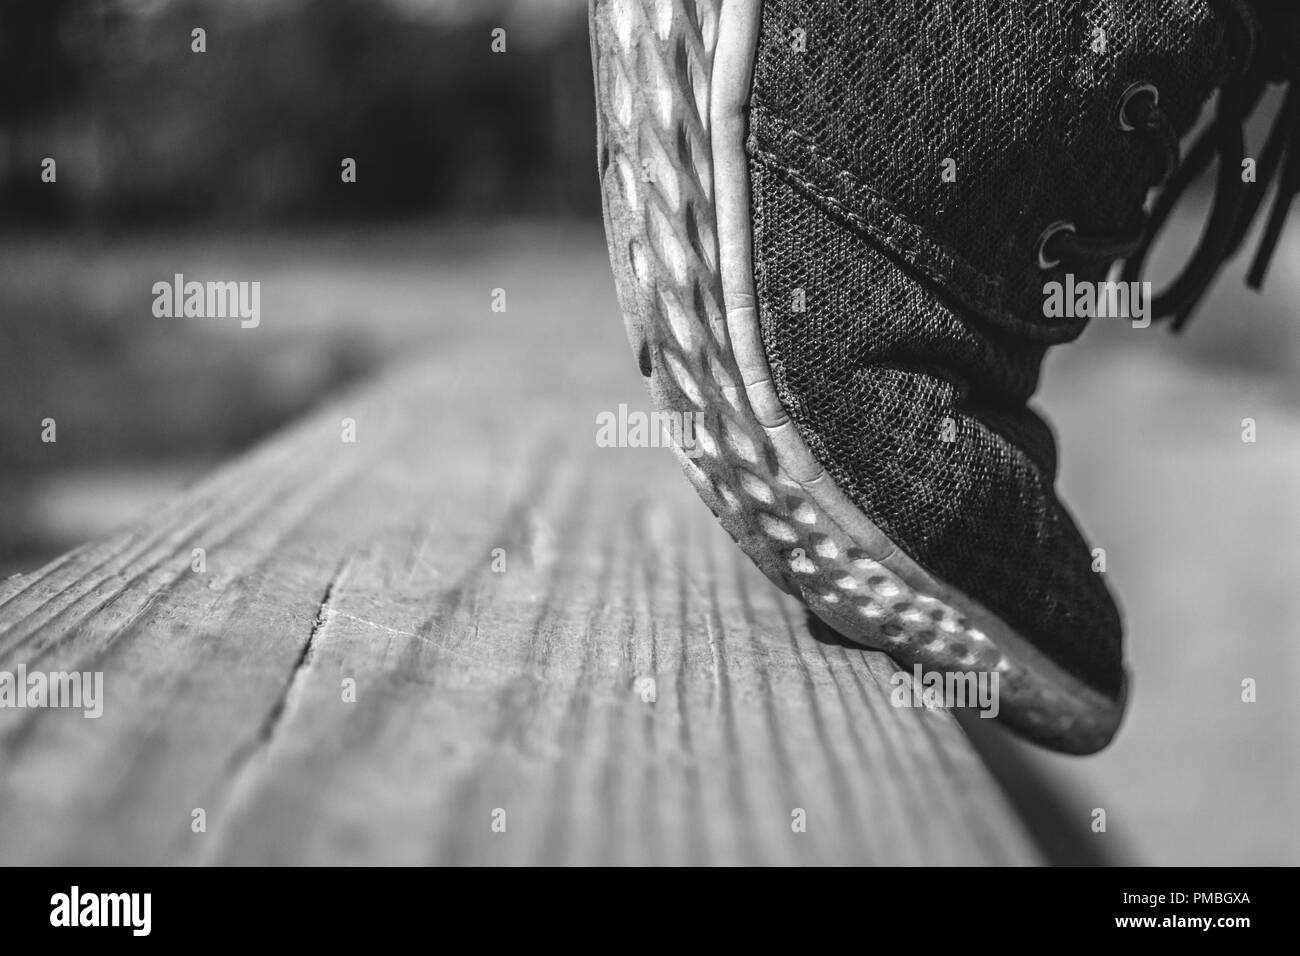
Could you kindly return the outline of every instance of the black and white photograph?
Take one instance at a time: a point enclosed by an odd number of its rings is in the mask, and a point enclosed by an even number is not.
[[[1300,859],[1300,212],[1300,4],[1278,0],[7,0],[0,8],[0,868],[40,868],[41,893],[9,918],[41,930],[167,937],[180,912],[147,892],[204,871],[217,888],[236,884],[231,868],[584,867],[1033,867],[1095,887],[1056,930],[1247,932],[1267,925],[1249,880]]]

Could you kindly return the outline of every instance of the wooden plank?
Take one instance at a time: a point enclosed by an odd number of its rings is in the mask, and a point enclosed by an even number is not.
[[[106,703],[99,720],[65,710],[0,710],[0,863],[1034,863],[1041,853],[951,714],[890,707],[891,661],[810,627],[801,605],[772,588],[714,523],[663,449],[597,449],[594,414],[624,401],[645,409],[632,364],[603,333],[537,347],[543,332],[482,332],[331,406],[262,446],[142,522],[32,574],[0,582],[0,669],[103,671]],[[341,441],[342,418],[356,419],[357,443]],[[206,571],[191,570],[193,548],[206,549]],[[191,831],[194,809],[206,811],[206,832]],[[806,833],[791,828],[796,809],[806,812]],[[355,680],[356,702],[344,701],[344,681]],[[505,833],[492,829],[496,810],[505,810]],[[504,551],[505,572],[493,571],[495,548]]]

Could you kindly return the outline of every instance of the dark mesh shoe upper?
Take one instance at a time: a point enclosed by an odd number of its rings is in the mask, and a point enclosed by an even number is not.
[[[913,559],[992,610],[1072,672],[1107,694],[1117,695],[1121,681],[1119,616],[1077,528],[1054,494],[1055,446],[1047,426],[1027,407],[1047,344],[1077,336],[1084,320],[1042,318],[1043,282],[1056,276],[1038,269],[1035,244],[1046,225],[1061,219],[1098,235],[1133,230],[1155,173],[1152,154],[1116,127],[1115,109],[1124,91],[1138,80],[1157,84],[1161,107],[1183,132],[1225,73],[1224,30],[1211,4],[1197,0],[1024,3],[1019,0],[891,3],[766,0],[756,65],[749,140],[755,224],[755,275],[764,343],[780,397],[805,439],[845,492]],[[1103,280],[1107,262],[1072,268],[1077,280]],[[956,182],[941,179],[944,158],[956,160]],[[1094,51],[1100,28],[1106,52]]]

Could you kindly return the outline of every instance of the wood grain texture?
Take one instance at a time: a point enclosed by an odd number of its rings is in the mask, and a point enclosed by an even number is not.
[[[68,710],[0,710],[0,863],[1036,863],[1041,854],[951,714],[890,707],[890,659],[813,631],[800,604],[771,587],[716,525],[663,449],[597,449],[594,414],[624,401],[645,409],[630,358],[605,353],[606,337],[576,352],[533,333],[482,332],[349,397],[271,440],[142,522],[32,574],[0,582],[0,669],[103,670],[106,705],[97,721]],[[356,444],[340,441],[342,417],[357,420]],[[206,810],[207,832],[191,832],[193,809]],[[191,551],[205,548],[207,571],[191,571]],[[654,678],[655,701],[644,701],[637,678]],[[806,811],[807,832],[792,832],[794,809]],[[504,549],[505,573],[493,573],[492,549]],[[356,680],[357,702],[344,702],[343,681]],[[492,831],[494,810],[505,810],[505,833]]]

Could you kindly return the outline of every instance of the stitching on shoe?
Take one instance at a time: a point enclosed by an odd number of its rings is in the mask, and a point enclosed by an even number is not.
[[[941,245],[897,211],[891,202],[866,183],[825,156],[806,134],[756,103],[752,108],[751,152],[795,179],[817,198],[836,209],[842,216],[887,244],[896,252],[907,255],[916,268],[935,281],[958,281],[986,308],[1002,311],[1003,283],[998,279],[983,273]],[[832,191],[813,181],[780,157],[773,141],[796,148],[824,181],[832,181],[842,185]],[[867,216],[848,206],[853,199]]]
[[[807,135],[759,104],[752,104],[750,129],[746,145],[750,156],[788,177],[827,212],[880,243],[887,251],[904,258],[911,268],[961,302],[969,310],[1003,329],[1042,342],[1064,341],[1077,331],[1072,325],[1051,326],[1025,320],[1007,307],[1005,285],[1001,279],[986,274],[937,242],[896,210],[893,205],[868,185],[818,151]],[[793,166],[782,153],[792,152],[805,169]],[[807,175],[809,168],[817,178]]]

